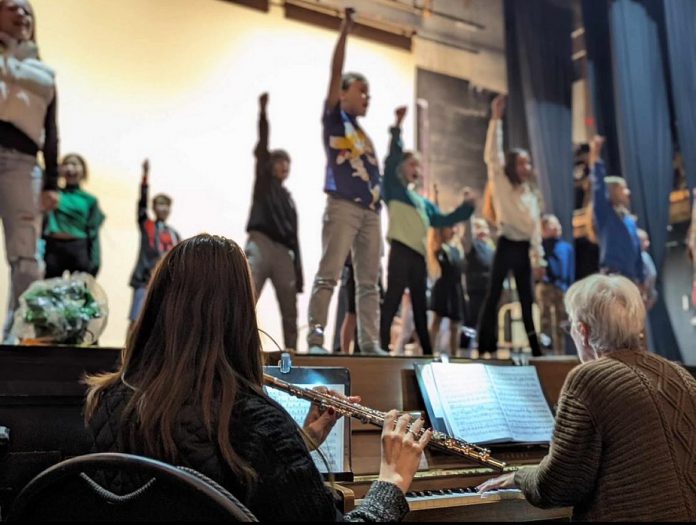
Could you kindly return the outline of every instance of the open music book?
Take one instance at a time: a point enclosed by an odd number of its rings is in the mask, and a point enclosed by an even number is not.
[[[554,419],[540,385],[536,370],[533,366],[504,366],[458,363],[432,363],[423,365],[416,365],[417,378],[433,428],[472,443],[548,443],[553,435]]]

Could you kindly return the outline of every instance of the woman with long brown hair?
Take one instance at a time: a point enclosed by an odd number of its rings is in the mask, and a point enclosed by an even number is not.
[[[262,355],[255,311],[255,296],[245,252],[235,242],[221,237],[202,234],[182,242],[166,255],[155,269],[141,314],[130,334],[117,372],[87,378],[89,388],[85,411],[87,424],[93,435],[96,450],[135,453],[195,469],[218,482],[244,502],[261,521],[333,521],[338,518],[331,494],[325,487],[299,428],[288,414],[263,392]],[[384,423],[381,475],[359,507],[345,518],[361,521],[393,521],[402,519],[408,509],[404,494],[410,484],[431,433],[426,431],[418,442],[413,438],[423,426],[422,419],[414,423],[409,432],[410,418],[391,411]],[[327,411],[305,429],[316,447],[327,436],[338,416]]]

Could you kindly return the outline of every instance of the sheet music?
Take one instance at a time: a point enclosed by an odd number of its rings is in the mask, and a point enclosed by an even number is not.
[[[345,448],[345,418],[340,418],[322,445],[319,449],[328,463],[331,472],[345,472],[344,462],[345,458],[344,452]],[[265,389],[268,395],[282,406],[301,428],[311,405],[309,401],[298,398],[278,389],[267,387]],[[313,450],[311,454],[316,466],[320,472],[327,472],[326,465],[317,452]],[[345,393],[345,386],[341,383],[331,385],[323,385],[329,389],[341,393]],[[316,384],[301,384],[296,385],[305,388],[314,388]]]
[[[445,416],[439,396],[433,373],[432,366],[426,366],[421,367],[421,377],[427,393],[433,412],[433,416],[437,418],[444,418]]]
[[[506,420],[514,441],[527,442],[550,442],[554,426],[554,419],[543,393],[536,370],[533,366],[486,366],[489,375],[501,409]]]
[[[507,422],[502,412],[485,368],[483,364],[432,363],[433,376],[445,416],[448,432],[456,438],[475,443],[484,442],[507,441],[512,439]]]

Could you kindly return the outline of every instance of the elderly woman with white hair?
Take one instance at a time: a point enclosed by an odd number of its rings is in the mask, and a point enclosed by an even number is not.
[[[565,301],[570,323],[570,331],[582,363],[567,376],[560,398],[553,437],[549,452],[538,466],[529,467],[489,480],[478,487],[479,491],[519,487],[531,503],[540,507],[573,506],[573,521],[696,521],[696,380],[682,367],[646,350],[643,341],[645,307],[639,290],[633,282],[622,276],[593,275],[574,284],[567,292]]]

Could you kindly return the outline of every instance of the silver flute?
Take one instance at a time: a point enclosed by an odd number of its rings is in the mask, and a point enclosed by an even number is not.
[[[339,415],[352,417],[364,423],[382,427],[387,413],[372,409],[337,397],[330,394],[311,389],[303,388],[286,382],[264,372],[264,381],[266,385],[285,392],[295,397],[310,401],[323,409],[331,408],[336,411]],[[491,457],[491,450],[449,436],[441,432],[433,430],[432,437],[428,444],[432,448],[453,454],[465,457],[476,462],[501,471],[506,467],[506,463]],[[418,434],[414,434],[415,439],[419,439],[425,430],[421,430]]]

